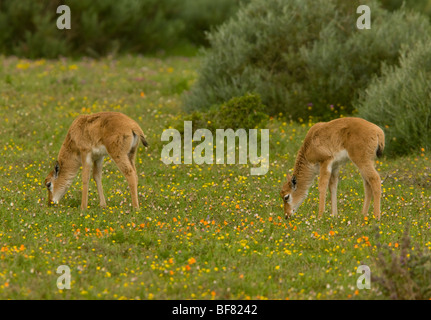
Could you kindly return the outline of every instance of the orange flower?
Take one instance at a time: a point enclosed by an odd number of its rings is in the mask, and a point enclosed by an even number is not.
[[[192,257],[188,260],[188,264],[191,264],[189,265],[196,263],[196,259],[193,257]]]
[[[101,237],[103,236],[102,232],[97,228],[96,229],[96,236]]]

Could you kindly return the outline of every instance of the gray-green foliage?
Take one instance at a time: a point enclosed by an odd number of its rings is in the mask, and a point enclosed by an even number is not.
[[[431,149],[431,42],[417,44],[412,50],[406,50],[402,53],[399,66],[384,66],[382,77],[374,79],[361,99],[357,102],[357,108],[360,116],[381,126],[385,130],[387,146],[385,151],[389,154],[406,154],[414,150],[418,151],[422,148]]]
[[[356,28],[356,21],[359,15],[355,12],[361,1],[323,0],[253,0],[250,4],[239,10],[237,16],[231,19],[209,35],[211,47],[203,52],[203,60],[198,81],[184,99],[186,110],[205,109],[216,103],[226,101],[235,96],[240,96],[247,92],[256,92],[260,94],[269,114],[282,113],[295,119],[312,115],[321,118],[328,118],[332,109],[341,107],[349,113],[353,111],[353,103],[361,90],[366,87],[373,76],[380,73],[382,62],[392,66],[398,62],[399,50],[403,44],[411,46],[420,39],[428,38],[431,31],[427,18],[415,13],[404,10],[389,12],[381,8],[377,2],[372,1],[368,3],[372,13],[372,30],[360,30]]]

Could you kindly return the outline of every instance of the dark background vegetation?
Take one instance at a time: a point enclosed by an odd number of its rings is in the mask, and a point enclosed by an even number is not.
[[[67,1],[52,0],[0,0],[0,51],[6,55],[15,55],[31,58],[55,58],[61,56],[85,56],[98,57],[109,54],[139,53],[144,54],[153,54],[162,51],[172,51],[194,48],[208,44],[205,33],[229,18],[238,10],[240,3],[246,3],[250,0],[220,0],[216,1],[198,0],[74,0]],[[60,32],[56,27],[56,20],[60,15],[56,13],[57,7],[63,4],[69,5],[71,12],[71,30]]]

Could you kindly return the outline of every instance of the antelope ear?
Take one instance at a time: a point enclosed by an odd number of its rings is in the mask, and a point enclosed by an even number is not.
[[[292,188],[294,191],[295,191],[297,187],[297,183],[296,176],[293,176],[291,180]]]
[[[58,160],[55,165],[54,172],[54,177],[57,178],[60,170],[60,166]]]

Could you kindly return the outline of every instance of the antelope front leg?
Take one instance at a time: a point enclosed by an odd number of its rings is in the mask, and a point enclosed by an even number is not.
[[[93,162],[93,179],[95,180],[99,196],[100,206],[102,207],[106,207],[106,202],[103,191],[102,181],[102,177],[103,157],[102,157]]]
[[[90,164],[91,162],[87,160],[89,160],[90,154],[86,154],[81,156],[82,164],[82,180],[83,184],[82,189],[82,193],[81,210],[86,210],[88,205],[88,191],[89,187],[90,173],[91,169]]]
[[[327,163],[322,163],[320,169],[319,186],[318,184],[319,192],[319,218],[321,218],[325,210],[325,206],[327,189],[330,177],[331,177],[331,169],[328,165]]]
[[[338,167],[332,169],[332,173],[329,182],[329,187],[331,195],[331,215],[335,217],[337,216],[337,211],[338,213],[337,206],[337,190],[339,173],[339,169]]]

